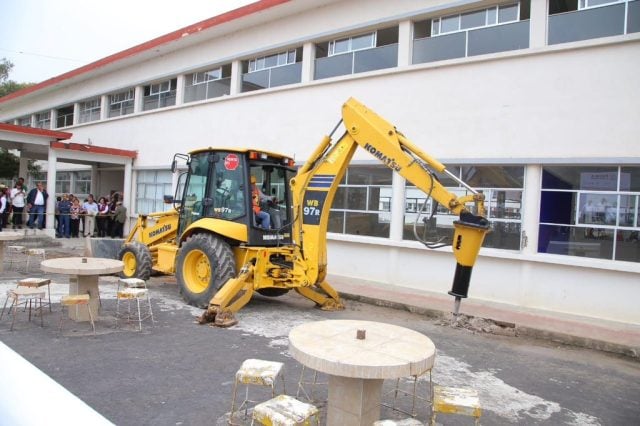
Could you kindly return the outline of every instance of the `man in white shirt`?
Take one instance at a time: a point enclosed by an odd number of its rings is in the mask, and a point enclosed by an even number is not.
[[[26,192],[22,183],[19,181],[15,183],[15,187],[11,190],[10,197],[13,208],[13,229],[22,229],[23,223],[23,213],[26,202],[25,200]]]
[[[38,220],[38,229],[43,229],[45,224],[45,219],[46,203],[48,196],[47,192],[42,182],[38,182],[36,188],[34,188],[27,194],[27,205],[29,209],[30,216],[27,225],[30,228],[34,228],[36,219]]]
[[[98,205],[99,204],[95,203],[93,195],[89,194],[87,198],[87,201],[83,203],[82,210],[85,214],[84,229],[84,236],[93,236],[94,231],[95,227],[95,217],[98,213]]]

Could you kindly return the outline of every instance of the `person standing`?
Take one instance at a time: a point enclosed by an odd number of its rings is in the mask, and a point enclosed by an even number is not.
[[[109,206],[105,197],[100,197],[98,204],[98,214],[97,219],[98,237],[102,238],[107,236],[108,232],[109,220]]]
[[[78,238],[79,234],[79,230],[80,214],[82,209],[79,202],[78,198],[74,197],[70,210],[70,225],[71,237]]]
[[[116,207],[114,212],[113,221],[113,226],[111,232],[111,238],[123,238],[123,227],[126,220],[127,214],[127,209],[123,206],[121,201],[116,201]]]
[[[58,231],[60,238],[70,238],[71,234],[70,224],[71,202],[70,202],[67,194],[62,194],[61,200],[58,204],[58,211],[59,215],[58,222]]]
[[[0,185],[0,231],[2,231],[3,227],[8,226],[8,220],[10,205],[9,199],[8,190],[4,185]]]
[[[13,213],[13,218],[12,220],[14,229],[22,229],[23,223],[23,215],[25,204],[25,200],[26,192],[24,187],[20,180],[18,180],[15,185],[11,192],[10,196],[12,205]]]
[[[43,229],[45,225],[45,217],[46,205],[48,194],[42,182],[38,182],[35,189],[34,187],[27,195],[27,205],[29,209],[29,219],[27,226],[32,229],[36,226],[35,222],[38,221],[37,225],[39,229]]]
[[[95,203],[93,195],[89,194],[87,198],[87,201],[83,204],[82,208],[86,214],[85,218],[84,229],[84,235],[85,237],[89,236],[92,237],[94,232],[95,226],[95,218],[98,213],[98,207],[97,203]]]

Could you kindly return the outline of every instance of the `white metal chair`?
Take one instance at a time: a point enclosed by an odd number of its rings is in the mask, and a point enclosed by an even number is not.
[[[394,389],[386,393],[386,395],[393,394],[393,399],[391,403],[382,402],[381,405],[391,409],[413,417],[418,416],[416,405],[416,401],[420,401],[428,407],[433,403],[433,397],[432,366],[431,368],[417,375],[411,376],[408,378],[412,383],[410,391],[401,386],[403,381],[407,381],[407,378],[397,378]],[[398,397],[402,395],[411,397],[411,410],[409,411],[398,406]],[[419,384],[428,373],[428,388],[422,396],[420,393]]]
[[[22,255],[25,251],[25,246],[15,245],[6,246],[6,252],[7,258],[9,265],[8,265],[10,269],[13,265],[13,263],[20,261],[22,259]]]
[[[7,297],[0,313],[0,320],[2,319],[8,301],[11,300],[11,305],[9,306],[9,310],[13,309],[13,316],[10,329],[12,332],[14,325],[17,314],[18,307],[24,304],[26,310],[28,307],[28,318],[31,322],[32,308],[40,313],[41,327],[43,327],[43,322],[42,301],[45,297],[45,292],[37,288],[23,287],[19,287],[7,291]]]
[[[44,278],[25,278],[27,279],[22,279],[18,281],[17,287],[39,288],[47,285],[48,302],[45,304],[49,306],[49,311],[52,311],[51,303],[51,299],[50,286],[51,280]]]
[[[317,402],[314,398],[314,391],[317,385],[328,385],[328,382],[318,382],[318,374],[319,374],[317,370],[309,369],[313,372],[311,378],[305,377],[306,368],[303,364],[302,367],[300,377],[298,382],[298,386],[296,394],[296,399],[300,398],[300,394],[303,394],[307,401],[312,402]]]
[[[96,334],[93,314],[90,303],[90,294],[79,294],[77,295],[67,295],[63,296],[60,302],[61,306],[61,315],[58,330],[59,335],[62,331],[65,314],[65,307],[69,309],[72,307],[86,306],[89,314],[90,321],[94,335]]]
[[[240,368],[236,373],[234,382],[231,411],[229,417],[229,424],[233,424],[234,415],[236,411],[241,411],[244,407],[245,411],[244,417],[247,418],[248,402],[256,402],[249,399],[249,385],[263,386],[271,388],[272,399],[275,397],[275,387],[278,376],[282,379],[283,394],[286,393],[283,367],[283,363],[279,362],[254,359],[247,359],[242,364]],[[244,384],[246,388],[245,397],[241,404],[236,408],[237,389],[239,384]]]
[[[144,288],[135,288],[127,287],[122,290],[118,290],[116,294],[117,303],[116,308],[116,329],[118,326],[118,319],[121,317],[119,308],[121,300],[127,300],[128,305],[127,312],[127,322],[131,322],[131,301],[135,300],[137,308],[137,318],[138,326],[140,332],[142,329],[142,322],[150,317],[153,324],[154,320],[148,289]],[[143,315],[141,311],[140,299],[146,299],[147,307],[147,312]]]
[[[46,259],[46,253],[45,249],[37,248],[33,249],[27,249],[26,252],[26,263],[25,272],[29,272],[30,261],[32,257],[40,258],[39,259],[39,261],[38,266],[41,261],[47,260]]]
[[[479,425],[479,420],[482,414],[482,411],[477,391],[472,389],[464,388],[458,388],[439,386],[434,386],[434,393],[433,406],[431,420],[431,425],[435,426],[436,422],[436,417],[438,413],[445,414],[455,414],[473,417],[475,420],[475,426]]]

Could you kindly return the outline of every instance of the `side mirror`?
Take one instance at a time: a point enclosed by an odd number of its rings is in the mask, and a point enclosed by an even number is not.
[[[177,168],[177,161],[175,158],[172,162],[171,167],[171,172],[174,173],[175,173],[175,172]]]
[[[167,204],[173,204],[174,200],[174,197],[171,195],[164,195],[163,198],[164,203]]]

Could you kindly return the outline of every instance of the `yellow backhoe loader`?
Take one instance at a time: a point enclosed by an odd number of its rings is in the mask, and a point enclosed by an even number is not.
[[[124,276],[148,278],[152,270],[164,273],[175,273],[180,291],[187,303],[207,309],[200,322],[212,322],[220,327],[236,324],[234,314],[249,302],[254,292],[269,296],[280,296],[292,290],[311,300],[322,310],[336,310],[344,308],[339,295],[327,281],[327,229],[330,209],[339,185],[358,145],[457,216],[452,245],[457,264],[450,294],[455,297],[454,312],[458,312],[461,298],[467,297],[471,271],[490,225],[485,216],[484,195],[471,188],[448,171],[445,166],[412,143],[392,125],[352,97],[342,105],[342,119],[332,134],[344,123],[345,132],[335,142],[326,135],[307,161],[296,171],[293,160],[284,155],[259,150],[227,148],[206,148],[175,156],[172,167],[175,173],[179,160],[186,163],[187,171],[179,176],[175,197],[165,197],[173,206],[172,211],[140,216],[118,255],[125,263]],[[436,174],[445,174],[465,187],[469,194],[459,197],[446,190],[437,179]]]

